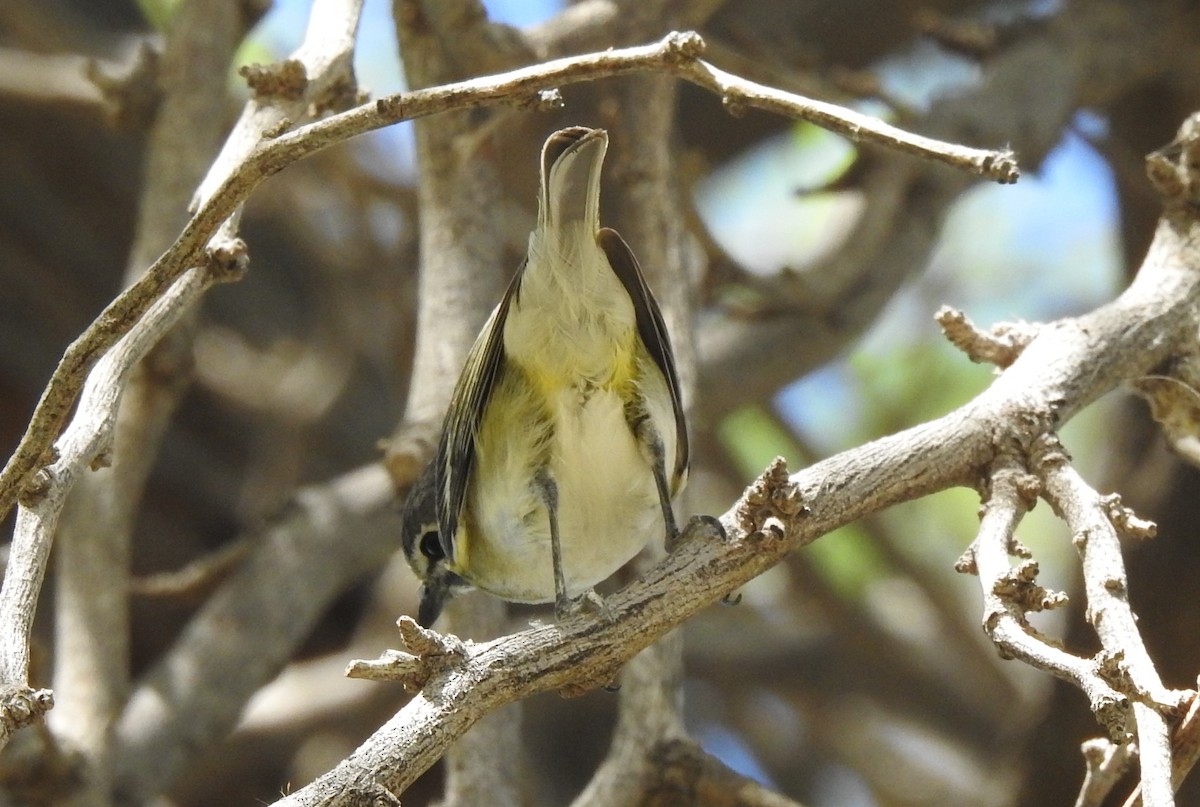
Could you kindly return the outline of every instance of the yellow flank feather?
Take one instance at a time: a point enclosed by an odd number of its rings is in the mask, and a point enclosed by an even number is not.
[[[532,479],[546,472],[558,482],[567,576],[571,589],[577,591],[598,575],[606,576],[639,549],[652,529],[661,529],[652,477],[629,472],[645,466],[628,426],[624,406],[637,386],[641,365],[636,330],[632,329],[619,341],[608,340],[611,373],[604,379],[582,379],[539,367],[533,370],[507,356],[477,436],[475,465],[456,540],[452,571],[513,601],[543,601],[553,593],[549,563],[547,510]]]

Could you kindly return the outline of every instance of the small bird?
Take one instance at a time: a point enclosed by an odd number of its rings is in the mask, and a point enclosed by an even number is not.
[[[402,534],[405,556],[424,585],[417,622],[431,626],[454,588],[477,587],[510,602],[554,604],[559,619],[575,611],[596,586],[637,554],[657,530],[670,542],[678,535],[671,500],[686,484],[689,464],[688,439],[672,349],[662,315],[631,250],[617,232],[599,225],[600,175],[609,137],[604,130],[572,126],[550,135],[542,150],[537,224],[529,239],[527,256],[470,350],[446,415],[436,456],[415,484],[405,505]]]

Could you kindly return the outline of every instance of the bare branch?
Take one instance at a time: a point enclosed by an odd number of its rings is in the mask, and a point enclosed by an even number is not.
[[[435,675],[443,672],[460,663],[468,653],[469,647],[453,635],[444,635],[422,627],[409,618],[401,617],[397,624],[402,644],[413,652],[387,651],[377,660],[354,660],[347,666],[347,673],[349,677],[400,681],[408,691],[418,691]]]
[[[1036,326],[1023,322],[1001,324],[993,327],[989,332],[978,329],[963,312],[944,305],[934,316],[941,327],[946,338],[976,363],[989,363],[1001,368],[1009,366],[1037,333]]]
[[[54,705],[53,691],[46,689],[34,689],[27,686],[4,686],[0,691],[0,745],[6,744],[12,734],[40,720]]]
[[[133,366],[221,275],[198,268],[182,276],[164,297],[156,301],[139,321],[95,367],[80,397],[79,413],[55,444],[56,460],[40,473],[36,496],[30,495],[18,511],[11,552],[0,595],[0,678],[7,687],[27,687],[29,664],[29,637],[54,532],[67,493],[78,476],[87,471],[89,465],[107,451],[118,404]],[[8,738],[0,734],[0,744]]]
[[[154,598],[176,598],[193,597],[214,587],[244,561],[252,548],[248,540],[243,539],[232,541],[178,569],[132,578],[129,582],[130,595]]]
[[[272,91],[262,86],[247,103],[239,119],[196,192],[193,207],[200,207],[237,175],[246,171],[248,159],[261,146],[265,133],[309,119],[330,109],[344,108],[347,94],[353,95],[353,60],[355,37],[361,15],[362,0],[317,0],[313,4],[304,41],[284,64],[293,66],[300,74],[295,92]],[[250,187],[235,204],[239,204],[249,195]],[[235,222],[228,234],[237,230]]]
[[[396,546],[386,538],[399,535],[392,482],[380,465],[372,463],[324,484],[300,490],[285,513],[251,539],[253,549],[232,576],[209,598],[168,653],[147,673],[129,699],[115,729],[114,774],[117,791],[132,803],[142,803],[169,784],[196,753],[231,729],[251,695],[278,673],[332,599],[347,583],[379,567]]]
[[[345,670],[346,677],[367,680],[397,682],[403,684],[406,690],[419,690],[421,683],[428,679],[428,674],[424,672],[424,661],[422,657],[401,651],[389,649],[383,652],[378,659],[357,659],[350,661]]]
[[[44,392],[25,436],[0,477],[0,500],[5,510],[23,484],[11,559],[0,598],[0,675],[8,686],[26,686],[29,661],[28,637],[52,540],[66,496],[86,466],[110,466],[119,405],[130,386],[131,372],[150,348],[195,305],[211,282],[236,280],[246,267],[245,246],[228,227],[222,234],[196,242],[194,252],[165,275],[152,268],[106,308],[105,312],[71,345]],[[116,693],[109,693],[85,708],[92,719],[74,724],[71,730],[101,736],[107,745]],[[335,45],[352,47],[360,0],[321,0],[313,11],[326,28],[348,3],[351,36],[330,39]],[[150,204],[142,247],[161,236],[162,215],[172,216],[173,204]],[[88,374],[76,415],[50,452],[50,447],[75,398],[76,387],[100,354],[105,355]],[[130,495],[139,488],[146,466],[129,472]],[[104,664],[123,667],[123,649],[112,647]],[[139,424],[149,434],[164,424],[166,412],[160,409],[152,419],[154,425]],[[50,458],[54,459],[27,483],[22,480],[33,466]],[[309,46],[321,54],[327,32],[321,30]],[[123,675],[102,678],[124,694]],[[186,5],[180,25],[203,5],[198,2]],[[124,574],[116,576],[117,597],[125,597]],[[188,96],[183,104],[201,102],[203,95]],[[151,150],[151,158],[165,159],[161,148]],[[179,109],[171,108],[183,121],[190,118]],[[116,616],[120,609],[105,607],[107,615]],[[73,632],[94,639],[87,629]],[[88,657],[100,664],[102,652]],[[163,125],[176,125],[174,118]]]
[[[1009,152],[981,151],[908,134],[877,119],[749,82],[715,68],[698,59],[704,44],[698,35],[673,33],[656,44],[562,59],[498,75],[385,97],[268,140],[260,141],[236,171],[226,174],[214,169],[210,177],[224,177],[214,189],[206,182],[200,193],[208,196],[172,247],[149,268],[144,276],[119,297],[70,345],[39,401],[27,431],[0,476],[0,517],[5,513],[57,434],[88,368],[132,324],[171,281],[197,262],[205,245],[262,181],[295,161],[354,136],[404,120],[460,109],[501,104],[524,104],[541,92],[562,85],[639,72],[668,72],[723,94],[733,105],[753,106],[808,120],[857,140],[868,140],[941,161],[1003,182],[1016,179],[1016,166]]]
[[[1074,807],[1100,807],[1127,769],[1133,755],[1133,744],[1128,742],[1117,744],[1105,739],[1093,739],[1084,742],[1080,748],[1086,765],[1085,777]]]
[[[1181,695],[1164,687],[1142,640],[1128,596],[1128,587],[1119,539],[1111,516],[1109,503],[1082,479],[1057,440],[1047,435],[1039,443],[1032,463],[1046,485],[1044,496],[1073,532],[1075,546],[1080,556],[1088,602],[1087,617],[1099,637],[1107,658],[1117,669],[1108,674],[1127,686],[1133,705],[1140,760],[1142,790],[1146,804],[1154,806],[1174,804],[1171,776],[1171,756],[1166,715],[1179,708]]]
[[[465,643],[466,655],[458,665],[434,674],[419,694],[366,744],[331,773],[279,803],[292,805],[349,803],[368,786],[380,786],[399,793],[446,751],[449,743],[490,710],[535,692],[558,689],[576,693],[607,683],[624,662],[686,616],[721,597],[732,563],[770,564],[770,559],[787,541],[783,535],[798,523],[796,515],[780,518],[784,513],[774,509],[773,527],[729,542],[698,521],[689,527],[682,546],[641,581],[605,599],[611,619],[577,616],[553,626],[542,626],[482,644]],[[769,485],[771,491],[791,485],[785,476]]]
[[[983,592],[984,608],[984,628],[1005,657],[1016,658],[1075,684],[1083,690],[1097,719],[1116,737],[1124,736],[1129,706],[1128,700],[1102,680],[1094,663],[1068,653],[1042,636],[1028,624],[1024,612],[1042,604],[1043,596],[1035,594],[1034,603],[1029,598],[1032,581],[1016,579],[1008,561],[1015,538],[1016,527],[1030,506],[1030,482],[1037,483],[1012,457],[1000,457],[990,474],[991,494],[985,501],[979,534],[968,552],[971,570],[978,574]]]
[[[1172,751],[1172,784],[1177,790],[1200,757],[1200,695],[1193,691],[1190,695],[1190,703],[1186,713],[1180,723],[1176,726],[1171,739]]]
[[[187,330],[195,315],[195,307],[130,374],[113,426],[111,463],[81,477],[68,500],[58,531],[56,554],[54,687],[59,696],[49,723],[62,747],[79,758],[81,782],[74,801],[94,807],[111,804],[107,755],[111,748],[111,728],[129,692],[130,654],[129,584],[133,529],[146,480],[159,454],[158,445],[187,386],[190,348]],[[103,79],[97,69],[93,79],[102,83],[119,113],[128,118],[158,110],[147,140],[137,230],[126,266],[127,282],[132,282],[173,240],[187,219],[188,200],[219,147],[227,123],[212,111],[226,105],[228,65],[249,21],[240,5],[226,0],[189,0],[177,8],[167,31],[162,56],[150,59],[148,45],[141,49],[143,61],[153,65],[120,82]]]
[[[753,82],[726,72],[700,60],[688,60],[679,63],[672,72],[721,96],[725,106],[733,115],[746,108],[755,108],[808,121],[857,142],[869,142],[928,159],[938,160],[948,165],[1000,183],[1014,183],[1020,176],[1015,154],[1008,150],[985,150],[947,143],[905,131],[874,118],[837,105],[812,99]]]

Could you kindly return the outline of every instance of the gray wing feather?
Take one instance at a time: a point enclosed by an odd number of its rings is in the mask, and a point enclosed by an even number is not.
[[[633,302],[639,336],[666,380],[671,396],[676,428],[676,452],[672,478],[678,480],[686,473],[689,465],[689,444],[677,374],[668,333],[659,307],[645,280],[635,256],[620,235],[612,228],[601,228],[597,235],[598,242],[605,252],[614,271],[625,287]]]
[[[447,558],[453,558],[453,544],[475,461],[479,428],[492,394],[504,359],[503,342],[504,327],[511,302],[518,288],[525,266],[523,262],[507,288],[504,296],[485,324],[469,353],[454,391],[452,401],[445,418],[436,457],[437,512],[439,540]]]

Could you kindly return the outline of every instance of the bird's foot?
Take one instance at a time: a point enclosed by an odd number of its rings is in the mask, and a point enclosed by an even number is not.
[[[592,589],[589,589],[576,598],[563,594],[556,598],[555,607],[556,620],[561,622],[574,616],[585,613],[598,615],[607,621],[611,621],[611,611],[603,598]]]
[[[711,539],[726,540],[728,536],[723,524],[714,516],[703,514],[692,515],[683,530],[678,533],[675,539],[676,545],[699,537],[706,537]]]

